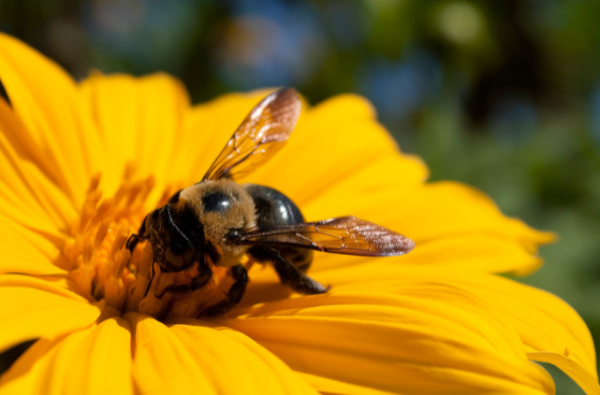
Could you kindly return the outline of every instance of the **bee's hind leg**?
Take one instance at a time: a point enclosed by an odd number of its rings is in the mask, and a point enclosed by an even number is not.
[[[267,261],[272,263],[277,273],[282,284],[289,286],[293,290],[298,293],[306,295],[321,294],[327,292],[330,287],[326,287],[304,274],[277,250],[273,248],[256,246],[249,248],[248,253],[261,263]]]

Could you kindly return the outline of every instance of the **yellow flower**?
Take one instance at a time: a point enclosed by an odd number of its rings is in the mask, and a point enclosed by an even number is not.
[[[152,256],[151,247],[140,245],[131,258],[123,247],[126,237],[136,229],[144,215],[178,188],[198,181],[246,114],[266,93],[230,94],[203,105],[191,106],[184,87],[164,74],[138,79],[124,75],[95,75],[78,85],[57,66],[17,40],[2,34],[0,38],[0,76],[12,104],[0,101],[0,338],[0,351],[27,340],[40,339],[1,377],[0,393],[211,393],[226,394],[317,393],[351,394],[518,393],[554,393],[552,378],[535,361],[551,362],[565,371],[590,394],[599,394],[594,347],[588,330],[575,311],[555,296],[495,275],[500,272],[527,273],[541,265],[535,254],[538,245],[552,240],[552,235],[535,231],[518,220],[504,217],[487,197],[469,187],[453,182],[424,183],[428,171],[418,158],[400,154],[384,129],[374,119],[374,111],[364,99],[351,95],[338,96],[311,108],[304,108],[295,132],[285,148],[246,180],[280,189],[296,202],[310,221],[351,214],[396,230],[416,240],[417,248],[404,257],[376,259],[317,253],[309,275],[332,288],[327,294],[314,296],[291,295],[270,268],[252,267],[250,285],[241,304],[225,316],[207,320],[195,319],[198,309],[219,295],[228,278],[219,272],[212,284],[190,295],[158,299],[153,295],[170,282],[186,281],[185,274],[161,274],[147,297],[143,298]]]

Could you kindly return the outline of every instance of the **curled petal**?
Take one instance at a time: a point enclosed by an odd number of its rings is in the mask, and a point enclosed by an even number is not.
[[[548,352],[530,352],[526,354],[530,360],[541,362],[550,363],[556,366],[570,377],[589,395],[600,395],[600,387],[597,378],[588,371],[582,368],[580,364],[574,361],[567,356],[556,353]]]

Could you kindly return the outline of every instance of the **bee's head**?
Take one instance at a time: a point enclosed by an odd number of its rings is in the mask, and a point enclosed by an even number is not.
[[[191,230],[186,228],[185,224],[178,220],[182,216],[175,212],[171,203],[167,203],[166,205],[154,211],[147,216],[144,223],[145,232],[152,245],[156,260],[160,264],[163,271],[168,272],[175,272],[184,270],[192,265],[197,255],[196,249],[201,247],[202,241],[198,239],[197,234]]]

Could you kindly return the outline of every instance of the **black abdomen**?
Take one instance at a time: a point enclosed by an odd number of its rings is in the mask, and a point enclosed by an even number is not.
[[[245,184],[244,186],[254,201],[257,216],[256,221],[256,225],[260,228],[266,228],[283,225],[305,222],[304,218],[298,207],[286,196],[280,192],[272,188],[254,184]],[[286,247],[277,247],[276,249],[295,266],[302,271],[306,272],[312,260],[312,250],[302,248]]]

